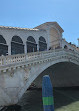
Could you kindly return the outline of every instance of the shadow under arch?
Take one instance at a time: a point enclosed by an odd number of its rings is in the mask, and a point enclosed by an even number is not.
[[[65,109],[69,104],[73,104],[78,101],[79,101],[78,93],[76,92],[76,95],[72,94],[75,93],[75,91],[77,91],[79,92],[79,90],[78,89],[74,91],[74,89],[69,89],[71,88],[67,89],[64,89],[66,88],[59,90],[61,89],[55,89],[54,87],[54,104],[55,102],[54,106],[55,104],[55,109],[60,108],[62,108],[62,106],[65,106]],[[36,78],[38,83],[38,80],[40,85],[41,81],[40,82],[39,77],[40,75],[42,80],[42,76],[45,74],[49,73],[54,73],[53,75],[51,74],[50,75],[51,77],[52,75],[55,80],[56,78],[54,75],[55,75],[59,76],[59,74],[62,74],[58,72],[60,71],[58,70],[63,69],[63,71],[61,72],[63,73],[61,77],[65,75],[66,75],[67,72],[71,73],[69,72],[71,72],[71,68],[74,75],[72,77],[75,75],[75,76],[78,75],[79,70],[79,66],[77,64],[70,62],[60,62],[55,64],[51,66],[50,66],[46,69]],[[38,92],[35,91],[36,96],[34,96],[34,92],[33,91],[30,92],[31,96],[31,99],[29,100],[34,100],[33,102],[29,101],[31,105],[30,106],[34,103],[36,103],[36,105],[39,105],[35,102],[35,97],[37,97],[36,101],[38,98],[38,96],[36,95],[40,95],[38,94],[42,92],[38,91],[40,92],[36,91]],[[71,78],[72,72],[69,76],[69,73],[66,77],[70,76]],[[41,104],[40,107],[38,106],[39,110],[40,108],[41,107],[42,110],[43,108],[41,106]],[[61,83],[60,79],[62,79],[58,77],[57,80],[58,78]],[[78,77],[77,78],[78,81],[76,82],[79,82]],[[53,71],[51,72],[51,70],[55,70]],[[72,79],[70,79],[71,81],[72,83]],[[66,79],[67,80],[65,77],[64,80]],[[39,101],[41,101],[42,104],[42,100]],[[73,80],[75,79],[74,77]],[[35,80],[34,83],[36,82]],[[41,97],[39,98],[40,99],[41,99]],[[33,94],[31,93],[33,92]],[[31,109],[30,111],[32,111]]]
[[[72,107],[71,108],[72,110],[75,106],[76,108],[76,104],[79,104],[79,95],[78,97],[79,93],[79,65],[76,64],[71,62],[60,62],[58,63],[57,63],[49,67],[40,74],[34,81],[35,86],[37,86],[37,88],[41,88],[42,78],[43,76],[47,74],[48,75],[50,76],[54,89],[53,88],[54,92],[53,90],[54,96],[54,103],[55,109],[62,108],[59,111],[66,109],[69,110],[68,108]],[[78,109],[78,106],[77,107]]]
[[[39,88],[41,88],[42,84],[41,85],[42,81],[42,77],[45,75],[49,75],[51,79],[53,86],[54,87],[66,87],[79,86],[79,78],[78,80],[79,74],[78,76],[79,70],[79,65],[75,64],[71,62],[60,62],[58,63],[57,63],[53,65],[50,66],[38,75],[36,79],[34,80],[34,84]]]
[[[45,70],[49,68],[49,67],[54,65],[55,64],[59,63],[63,62],[61,63],[65,62],[69,62],[74,64],[78,66],[79,68],[78,62],[77,62],[72,59],[70,60],[66,58],[67,59],[61,59],[63,58],[59,59],[55,61],[51,61],[48,63],[47,64],[45,63],[38,66],[36,66],[38,65],[34,66],[35,71],[33,71],[35,72],[31,71],[31,74],[30,74],[28,79],[27,80],[25,85],[21,90],[19,93],[18,98],[19,96],[19,100],[21,98],[24,93],[35,79]],[[78,82],[79,82],[79,81],[78,80]]]

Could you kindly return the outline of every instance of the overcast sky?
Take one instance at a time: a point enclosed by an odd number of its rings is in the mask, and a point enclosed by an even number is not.
[[[21,27],[32,28],[45,22],[55,21],[58,22],[58,23],[64,30],[63,36],[68,42],[72,41],[71,42],[76,44],[77,46],[77,39],[79,36],[79,0],[0,0],[0,25],[5,26]]]

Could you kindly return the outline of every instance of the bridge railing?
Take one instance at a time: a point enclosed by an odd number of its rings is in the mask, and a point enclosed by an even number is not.
[[[0,66],[10,64],[21,62],[25,61],[26,59],[26,55],[24,54],[19,54],[15,55],[3,56],[0,57]]]
[[[45,56],[43,57],[51,55],[54,56],[58,54],[59,56],[59,52],[61,54],[66,53],[67,54],[71,54],[75,56],[75,55],[79,57],[79,53],[71,50],[65,49],[57,49],[48,51],[37,52],[26,54],[29,56],[27,57],[31,59],[34,58],[41,57]]]
[[[56,50],[51,50],[47,51],[37,52],[25,54],[9,55],[7,56],[1,56],[0,59],[0,66],[11,64],[24,62],[27,61],[31,61],[37,59],[45,58],[48,57],[52,57],[53,55],[53,57],[65,54],[70,56],[74,56],[75,58],[75,56],[79,58],[79,53],[71,50],[63,49],[54,49]]]

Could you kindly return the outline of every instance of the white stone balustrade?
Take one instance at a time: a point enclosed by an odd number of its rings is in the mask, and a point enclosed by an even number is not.
[[[0,66],[5,66],[6,65],[19,63],[28,61],[28,62],[32,60],[43,58],[46,59],[44,58],[49,57],[53,56],[53,57],[58,55],[59,56],[63,55],[64,54],[68,55],[69,57],[70,55],[75,57],[75,56],[79,58],[79,53],[78,52],[70,51],[72,50],[62,49],[56,49],[54,50],[47,51],[37,52],[29,53],[25,55],[26,54],[19,54],[15,55],[3,56],[0,57]]]
[[[44,51],[40,52],[36,52],[25,54],[21,54],[5,56],[1,56],[0,59],[0,79],[1,77],[0,82],[0,94],[1,94],[0,98],[1,102],[0,100],[0,106],[8,105],[12,104],[16,104],[20,99],[24,93],[30,85],[35,79],[35,78],[39,76],[39,74],[41,74],[44,70],[53,65],[60,62],[69,62],[73,63],[77,65],[79,65],[79,53],[71,50],[63,49],[56,49],[54,50]],[[76,85],[76,79],[74,84]],[[70,85],[70,81],[69,83],[66,85]],[[5,102],[6,101],[8,102]]]

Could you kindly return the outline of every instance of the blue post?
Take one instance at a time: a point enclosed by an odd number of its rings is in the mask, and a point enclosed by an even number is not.
[[[51,81],[49,76],[48,75],[44,75],[46,76],[43,76],[42,87],[42,95],[43,105],[44,111],[54,111],[54,105],[53,94],[53,90]]]

